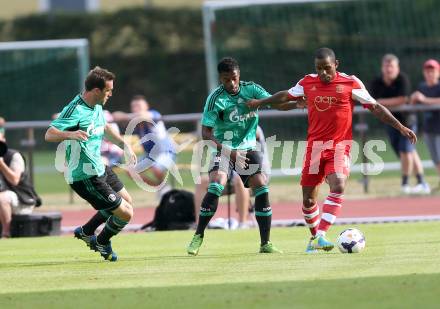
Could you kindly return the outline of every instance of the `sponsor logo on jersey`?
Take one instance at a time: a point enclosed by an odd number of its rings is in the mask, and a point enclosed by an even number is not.
[[[253,117],[256,117],[257,113],[254,111],[241,115],[237,114],[239,113],[237,109],[235,109],[230,113],[229,118],[229,120],[234,123],[242,121],[245,121]]]
[[[342,85],[336,85],[336,90],[335,88],[336,93],[343,93],[344,89],[344,86]]]
[[[244,102],[243,98],[239,97],[241,98],[238,98],[237,103],[240,104],[244,103]]]
[[[321,112],[324,111],[328,110],[332,105],[337,103],[337,98],[332,96],[316,96],[314,100],[314,104],[316,108],[316,110]]]
[[[92,123],[88,126],[86,131],[89,136],[96,135],[100,135],[104,134],[104,126],[95,127],[95,124],[93,120]]]
[[[317,89],[315,85],[311,87],[313,88],[309,89],[312,91],[316,91]]]

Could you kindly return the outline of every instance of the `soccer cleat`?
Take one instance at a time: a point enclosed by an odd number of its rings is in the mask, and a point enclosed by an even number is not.
[[[249,229],[250,227],[250,225],[246,222],[240,222],[237,227],[237,229]]]
[[[423,182],[418,184],[412,188],[411,187],[411,192],[412,194],[423,195],[428,195],[431,193],[431,189],[428,183]]]
[[[412,192],[412,191],[411,187],[407,184],[406,185],[402,185],[401,188],[401,192],[404,194],[411,194]]]
[[[107,245],[102,245],[97,242],[97,236],[93,235],[90,240],[90,249],[100,253],[101,255],[104,259],[112,262],[117,261],[117,257],[116,253],[112,250],[111,243],[110,241]]]
[[[83,231],[82,226],[78,227],[74,230],[74,237],[81,240],[85,242],[88,247],[90,247],[90,240],[93,235],[86,235]]]
[[[260,249],[259,253],[283,253],[282,251],[277,248],[270,242],[269,242],[264,245],[261,246]]]
[[[316,253],[317,251],[318,250],[314,248],[312,244],[312,240],[313,241],[315,237],[312,236],[309,241],[306,248],[305,252],[308,253]]]
[[[334,248],[334,244],[326,239],[324,236],[317,236],[312,240],[311,241],[311,246],[315,249],[321,249],[325,251],[330,251]]]
[[[203,242],[203,236],[202,238],[199,234],[195,234],[193,237],[191,242],[187,248],[187,253],[190,255],[196,256]]]

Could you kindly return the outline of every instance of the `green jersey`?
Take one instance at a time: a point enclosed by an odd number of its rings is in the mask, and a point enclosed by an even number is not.
[[[229,94],[222,85],[216,88],[208,97],[206,101],[202,118],[202,126],[213,127],[214,133],[214,137],[221,143],[225,143],[233,149],[248,150],[256,147],[256,131],[258,123],[258,115],[256,110],[252,110],[247,107],[246,102],[251,99],[261,99],[271,96],[266,90],[253,82],[240,82],[240,88],[238,93],[234,95]]]
[[[88,140],[82,141],[70,140],[66,141],[66,148],[65,152],[67,164],[67,175],[66,179],[69,183],[90,178],[94,176],[103,176],[105,168],[101,158],[101,145],[104,134],[105,122],[102,105],[97,104],[92,109],[78,94],[68,105],[64,107],[58,118],[51,122],[51,126],[63,131],[72,131],[81,130],[87,132],[89,136]]]

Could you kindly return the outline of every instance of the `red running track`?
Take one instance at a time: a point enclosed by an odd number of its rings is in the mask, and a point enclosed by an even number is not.
[[[390,198],[351,200],[344,201],[342,211],[341,218],[384,217],[423,216],[440,215],[440,196],[433,197],[408,197]],[[281,203],[272,205],[273,213],[273,220],[302,219],[301,202],[293,202],[291,203]],[[65,227],[77,226],[83,224],[96,212],[92,208],[89,210],[66,210],[62,211],[62,226]],[[129,223],[134,224],[142,224],[152,220],[154,213],[154,208],[136,208],[133,220]],[[219,205],[216,217],[227,217],[227,205]],[[233,217],[237,216],[233,205],[231,211]]]

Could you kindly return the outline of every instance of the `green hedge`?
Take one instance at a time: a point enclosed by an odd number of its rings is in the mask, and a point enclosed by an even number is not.
[[[313,50],[318,46],[329,45],[336,50],[341,61],[341,70],[357,75],[366,82],[379,72],[380,56],[387,52],[396,52],[401,58],[402,68],[410,75],[414,87],[421,78],[421,65],[427,57],[440,58],[440,29],[437,25],[440,18],[437,1],[431,0],[390,0],[384,1],[365,1],[291,5],[272,7],[253,7],[221,12],[217,15],[217,38],[225,44],[219,44],[218,56],[233,55],[242,63],[242,79],[258,81],[271,92],[288,87],[306,72],[313,71]],[[145,94],[153,106],[164,114],[201,111],[207,94],[201,11],[190,9],[148,9],[140,8],[102,14],[34,15],[0,23],[0,41],[78,38],[88,38],[91,45],[91,66],[100,65],[117,73],[116,89],[110,103],[110,109],[128,110],[129,99],[134,94]],[[47,106],[47,116],[56,111]],[[35,116],[41,118],[36,110]]]
[[[116,87],[109,108],[113,110],[127,110],[130,97],[134,94],[145,94],[153,106],[163,113],[178,113],[199,111],[202,107],[207,93],[201,12],[197,10],[175,10],[145,9],[139,8],[104,14],[72,14],[34,15],[0,23],[0,41],[53,39],[88,38],[90,43],[91,66],[99,65],[114,71],[117,76]],[[51,110],[55,107],[48,107],[47,117],[59,110]],[[35,116],[41,119],[41,114],[37,112]],[[74,96],[73,92],[62,97]]]

